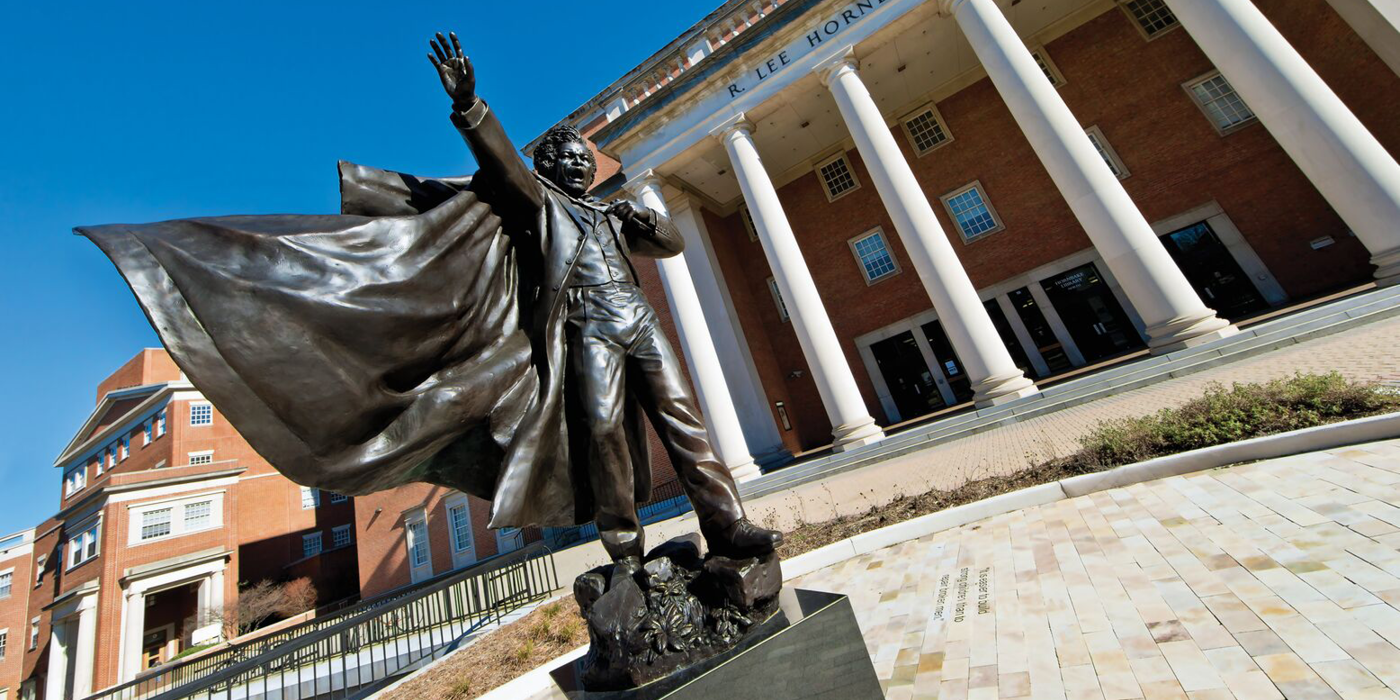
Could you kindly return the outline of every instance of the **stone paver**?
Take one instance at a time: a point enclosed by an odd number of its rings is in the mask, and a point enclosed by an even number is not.
[[[889,698],[1104,698],[1400,698],[1400,450],[1400,439],[1231,467],[1125,487],[1018,511],[887,548],[801,577],[789,585],[846,593],[852,599],[869,651]]]
[[[1105,420],[1146,414],[1182,404],[1201,395],[1211,383],[1260,382],[1304,372],[1326,373],[1334,370],[1351,379],[1392,383],[1400,381],[1400,333],[1400,318],[1391,318],[1228,364],[962,438],[918,452],[825,478],[747,502],[748,510],[761,521],[780,527],[792,527],[800,521],[818,522],[885,503],[901,494],[955,488],[972,479],[1012,473],[1056,457],[1066,456],[1078,448],[1080,439]],[[1385,520],[1380,514],[1368,514],[1376,520]],[[1387,516],[1395,520],[1400,511]]]

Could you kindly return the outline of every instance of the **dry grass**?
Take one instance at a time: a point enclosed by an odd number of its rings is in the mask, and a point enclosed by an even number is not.
[[[818,523],[805,523],[786,533],[779,554],[785,559],[879,528],[1015,490],[1176,453],[1276,433],[1400,410],[1400,396],[1379,389],[1373,384],[1351,381],[1334,372],[1327,374],[1302,374],[1258,384],[1211,385],[1199,399],[1143,417],[1102,422],[1081,439],[1081,450],[1063,458],[1048,461],[1009,475],[978,479],[951,490],[901,496],[887,504],[871,508],[863,513]]]
[[[384,700],[464,700],[477,697],[587,642],[588,635],[577,606],[570,596],[538,608],[523,618],[494,632],[433,668],[420,674],[384,696]]]

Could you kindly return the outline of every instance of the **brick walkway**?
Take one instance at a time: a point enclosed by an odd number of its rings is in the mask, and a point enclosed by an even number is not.
[[[1397,698],[1400,682],[1400,441],[1391,441],[1215,470],[1122,488],[1012,513],[888,548],[800,578],[791,585],[849,594],[888,698],[1345,698]],[[1330,350],[1351,358],[1356,376],[1395,374],[1394,362],[1371,359],[1365,350],[1400,328],[1394,323],[1387,332],[1374,327],[1326,342]],[[1273,376],[1268,369],[1232,367],[1231,375],[1253,378]],[[1306,351],[1292,365],[1311,367]]]

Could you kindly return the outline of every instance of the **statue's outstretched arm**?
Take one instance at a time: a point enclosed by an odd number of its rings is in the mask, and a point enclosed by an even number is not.
[[[499,121],[475,92],[474,68],[463,52],[455,33],[450,34],[450,42],[439,32],[434,40],[429,40],[433,51],[428,57],[438,71],[444,89],[453,101],[452,119],[477,160],[480,171],[478,176],[486,179],[493,194],[493,207],[519,215],[527,215],[536,211],[544,205],[544,191],[510,141]]]

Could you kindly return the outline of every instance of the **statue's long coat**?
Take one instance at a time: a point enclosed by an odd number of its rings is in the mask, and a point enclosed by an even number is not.
[[[491,207],[492,174],[485,164],[474,185],[470,179],[431,180],[341,163],[342,215],[235,216],[77,228],[112,258],[179,367],[262,456],[294,482],[356,496],[421,480],[493,500],[492,527],[577,525],[593,518],[593,501],[585,474],[587,447],[569,448],[586,433],[573,417],[561,294],[581,240],[553,235],[569,222],[562,195],[550,190],[534,220],[504,226]],[[638,502],[650,495],[650,472],[640,411],[629,401],[628,422]],[[648,255],[679,253],[679,237],[668,223],[653,241],[618,240]],[[480,127],[504,133],[492,117]],[[557,269],[559,260],[568,260],[562,280]]]

